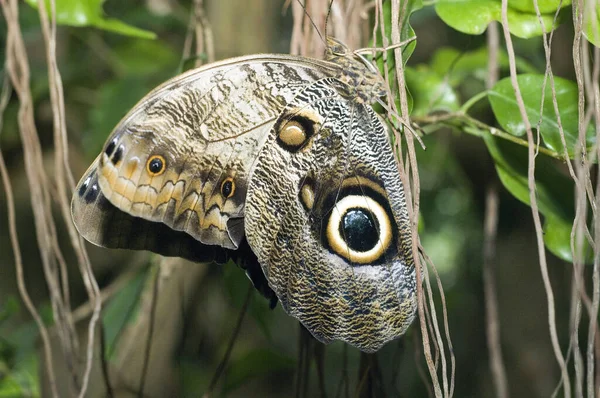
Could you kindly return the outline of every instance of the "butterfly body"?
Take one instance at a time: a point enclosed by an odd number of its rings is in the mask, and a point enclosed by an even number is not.
[[[367,102],[381,90],[366,83],[371,77],[368,67],[358,73],[352,65],[284,55],[260,55],[224,61],[183,74],[151,92],[115,128],[103,150],[79,183],[72,205],[74,222],[85,239],[102,246],[151,250],[166,255],[175,255],[198,261],[218,257],[220,249],[234,251],[247,241],[269,285],[288,313],[298,319],[322,342],[340,339],[370,353],[405,332],[415,315],[416,291],[410,232],[403,190],[389,140],[387,127]],[[362,80],[354,85],[352,76],[359,76]]]

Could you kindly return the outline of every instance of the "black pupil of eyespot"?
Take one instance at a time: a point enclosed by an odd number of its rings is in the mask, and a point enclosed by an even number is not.
[[[232,193],[233,188],[233,184],[231,180],[225,180],[222,186],[222,195],[226,198],[228,198]]]
[[[149,170],[153,173],[159,173],[161,170],[162,172],[163,164],[163,163],[161,159],[159,158],[155,158],[151,160],[149,164]]]
[[[340,227],[340,232],[342,237],[345,241],[350,249],[359,252],[365,252],[372,249],[377,243],[379,239],[379,236],[376,222],[372,214],[367,209],[349,209],[344,215]]]

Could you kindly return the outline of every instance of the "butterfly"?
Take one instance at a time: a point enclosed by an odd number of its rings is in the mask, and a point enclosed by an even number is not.
[[[134,107],[113,130],[100,153],[79,182],[72,200],[72,218],[80,234],[90,242],[104,247],[148,250],[167,256],[177,256],[199,262],[236,260],[242,263],[256,287],[274,303],[278,300],[288,314],[298,319],[315,338],[325,343],[340,339],[366,352],[373,352],[404,333],[416,315],[416,278],[411,242],[411,231],[403,185],[399,175],[386,123],[369,104],[386,93],[384,83],[371,66],[354,56],[342,43],[330,38],[326,60],[274,54],[248,56],[221,61],[184,73],[153,90]]]

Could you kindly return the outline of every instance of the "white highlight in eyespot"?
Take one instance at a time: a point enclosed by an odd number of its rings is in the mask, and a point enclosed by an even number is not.
[[[392,239],[392,235],[391,223],[387,213],[383,207],[375,200],[367,196],[359,195],[348,195],[339,200],[335,205],[327,225],[326,234],[329,244],[336,253],[352,262],[362,264],[368,264],[377,260],[388,248]],[[344,216],[351,209],[363,209],[376,218],[378,226],[378,231],[379,235],[378,240],[374,247],[367,251],[361,252],[351,249],[346,242],[340,232],[340,225]]]

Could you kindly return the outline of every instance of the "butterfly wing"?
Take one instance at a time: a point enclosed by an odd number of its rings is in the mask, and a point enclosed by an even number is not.
[[[118,209],[105,197],[99,186],[97,168],[99,159],[96,159],[86,172],[78,186],[72,202],[72,211],[79,233],[87,240],[97,245],[112,248],[122,248],[136,250],[150,250],[165,256],[173,256],[180,257],[197,262],[204,262],[225,259],[225,254],[220,247],[203,245],[184,232],[176,231],[164,224],[149,221],[129,214]]]
[[[309,331],[321,341],[343,340],[367,352],[375,351],[388,341],[402,335],[414,317],[416,306],[416,283],[411,246],[411,233],[403,189],[385,125],[369,106],[358,102],[348,90],[348,86],[335,78],[327,78],[315,82],[303,89],[282,111],[260,151],[249,183],[245,213],[246,236],[263,269],[266,277],[287,312],[300,320]]]
[[[244,236],[243,216],[248,179],[256,160],[255,155],[261,148],[277,116],[298,90],[327,73],[327,63],[298,57],[267,55],[233,59],[188,72],[166,83],[149,94],[122,120],[109,137],[100,155],[78,185],[72,204],[73,219],[80,232],[93,243],[114,247],[128,247],[125,241],[114,242],[115,237],[105,235],[120,231],[101,226],[108,214],[114,215],[124,211],[129,217],[119,215],[122,219],[148,221],[139,224],[152,233],[169,228],[206,245],[216,245],[236,250]],[[140,246],[161,253],[158,242]],[[94,200],[86,200],[86,196],[93,195],[97,194]],[[159,223],[160,227],[147,222]]]
[[[341,339],[365,351],[375,351],[388,341],[402,334],[415,316],[415,277],[404,195],[385,126],[366,103],[372,97],[367,84],[357,85],[352,93],[346,81],[330,77],[340,75],[340,65],[292,56],[267,55],[233,59],[189,72],[174,79],[150,93],[122,120],[108,139],[102,151],[78,185],[72,203],[73,220],[83,237],[101,246],[140,249],[202,261],[219,255],[219,248],[238,249],[245,236],[269,283],[286,309],[323,342]]]

